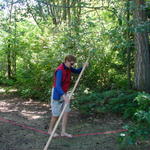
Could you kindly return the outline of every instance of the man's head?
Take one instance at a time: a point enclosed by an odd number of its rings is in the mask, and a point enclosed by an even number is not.
[[[69,68],[73,66],[76,61],[76,57],[72,55],[67,55],[65,58],[65,65]]]

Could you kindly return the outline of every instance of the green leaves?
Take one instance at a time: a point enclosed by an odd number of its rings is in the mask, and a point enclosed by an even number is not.
[[[144,110],[149,110],[150,102],[150,94],[143,92],[144,93],[139,93],[137,97],[136,96],[135,101],[137,101],[138,105],[140,106],[139,109]]]
[[[101,93],[89,91],[89,93],[87,94],[83,94],[78,97],[75,103],[75,107],[77,107],[82,114],[84,110],[85,115],[86,114],[95,114],[110,112],[122,114],[124,118],[133,118],[134,114],[136,111],[137,104],[132,100],[136,97],[137,93],[133,91],[115,90],[111,90],[109,91],[105,91]],[[87,107],[86,109],[84,108]]]
[[[134,120],[134,122],[128,126],[126,126],[126,128],[128,131],[125,137],[119,137],[119,139],[122,145],[124,145],[125,148],[127,144],[128,145],[135,145],[138,141],[142,141],[141,142],[150,138],[150,120],[150,103],[150,94],[146,93],[138,93],[136,97],[134,98],[134,102],[138,103],[137,104],[133,109],[134,109],[134,113],[132,113],[132,117]],[[129,114],[129,111],[128,112]]]
[[[135,114],[137,120],[142,123],[146,122],[147,123],[150,125],[150,110],[147,112],[142,110],[138,110]]]

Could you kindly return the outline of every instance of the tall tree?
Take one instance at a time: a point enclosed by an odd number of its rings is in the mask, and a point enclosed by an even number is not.
[[[132,52],[131,46],[128,46],[127,51],[127,72],[128,84],[128,88],[131,88],[131,84],[132,86],[131,81],[131,50]],[[130,14],[131,16],[130,11],[130,1],[132,0],[128,0],[127,3],[127,19],[126,17],[127,21],[127,39],[129,43],[129,39],[131,42],[131,38],[130,25]]]
[[[16,52],[17,47],[18,47],[16,43],[17,37],[17,12],[19,15],[19,7],[21,2],[20,1],[10,0],[6,0],[1,3],[1,9],[4,10],[5,8],[5,15],[2,15],[1,18],[2,21],[0,25],[2,30],[3,30],[5,34],[5,38],[3,40],[4,43],[6,43],[4,47],[1,49],[5,50],[5,55],[7,62],[6,60],[7,67],[6,72],[8,80],[9,79],[15,79],[16,71]]]
[[[11,77],[12,72],[11,67],[11,56],[12,52],[11,48],[10,39],[8,41],[7,57],[7,65],[8,79],[12,78]],[[9,16],[9,31],[11,34],[11,27],[12,21],[12,17],[13,5],[14,1],[12,0],[10,5]]]
[[[135,35],[135,44],[137,51],[136,57],[135,70],[135,88],[138,90],[143,91],[150,92],[150,49],[149,43],[148,30],[147,32],[146,28],[140,28],[141,26],[144,27],[145,22],[146,24],[147,18],[145,8],[146,5],[145,0],[134,0],[135,6],[134,15],[136,28]]]

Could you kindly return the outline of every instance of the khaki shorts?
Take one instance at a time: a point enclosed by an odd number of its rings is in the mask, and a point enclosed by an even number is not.
[[[65,104],[65,102],[62,96],[60,100],[53,100],[53,90],[55,89],[52,89],[51,100],[51,105],[52,115],[55,116],[60,116],[61,113]],[[65,110],[65,112],[70,112],[71,111],[70,104],[68,104]]]

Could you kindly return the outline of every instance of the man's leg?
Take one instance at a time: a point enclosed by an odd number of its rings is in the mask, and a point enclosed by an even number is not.
[[[54,116],[52,116],[49,127],[48,133],[51,134],[56,123],[58,119],[58,117]],[[58,136],[57,132],[56,134],[55,132],[54,137]]]
[[[55,125],[55,124],[58,119],[58,117],[52,116],[51,119],[49,126],[49,128],[48,133],[51,134]]]
[[[62,120],[62,129],[61,136],[62,136],[70,137],[71,139],[72,135],[67,133],[66,130],[68,120],[69,112],[64,112]]]

